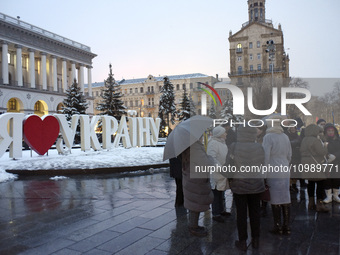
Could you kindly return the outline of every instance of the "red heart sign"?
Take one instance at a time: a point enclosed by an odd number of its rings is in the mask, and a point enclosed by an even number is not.
[[[29,115],[25,120],[23,124],[24,141],[36,152],[40,155],[44,155],[48,150],[52,146],[56,140],[59,134],[60,129],[58,120],[53,116],[49,115],[45,115],[42,119],[36,115]]]

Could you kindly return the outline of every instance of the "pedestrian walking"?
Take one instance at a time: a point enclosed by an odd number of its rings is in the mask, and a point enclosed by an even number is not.
[[[274,228],[270,231],[274,234],[290,234],[291,231],[290,226],[290,206],[291,202],[290,191],[290,175],[289,171],[268,172],[267,176],[267,183],[269,187],[274,223]],[[282,129],[279,120],[271,123],[270,127],[268,123],[268,127],[262,143],[265,153],[265,162],[266,166],[273,167],[288,168],[292,153],[291,146],[289,139]],[[283,120],[284,116],[274,115],[276,116],[269,116],[268,119],[278,119]],[[282,222],[281,215],[283,215],[283,224]]]
[[[229,187],[227,180],[227,178],[217,171],[211,172],[210,180],[211,186],[214,196],[214,200],[212,204],[212,210],[213,220],[223,223],[225,220],[221,217],[230,215],[230,213],[227,213],[225,209],[225,200],[224,198],[225,192]],[[213,129],[212,134],[212,138],[209,140],[207,148],[207,154],[211,156],[214,160],[214,166],[223,166],[225,162],[227,153],[228,153],[228,148],[225,141],[227,135],[225,130],[222,126],[218,126]]]
[[[257,166],[259,167],[264,164],[264,150],[260,143],[256,143],[257,129],[254,127],[244,126],[239,126],[237,132],[237,143],[232,144],[227,157],[231,157],[233,154],[234,163],[238,171],[232,175],[232,179],[230,179],[230,185],[233,195],[236,207],[237,217],[238,240],[235,242],[235,246],[240,250],[244,251],[247,250],[247,241],[248,237],[247,230],[247,216],[249,213],[252,242],[252,248],[259,248],[260,226],[260,199],[261,193],[265,191],[264,180],[261,176],[261,172],[243,172],[238,170],[244,167],[252,167]]]

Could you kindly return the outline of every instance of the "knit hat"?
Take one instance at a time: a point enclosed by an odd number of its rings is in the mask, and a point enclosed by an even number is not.
[[[325,122],[325,123],[327,122],[323,119],[318,119],[317,124],[318,126],[321,122]]]
[[[221,127],[222,126],[218,126],[214,128],[212,133],[214,138],[217,138],[221,136],[226,132],[225,128]]]

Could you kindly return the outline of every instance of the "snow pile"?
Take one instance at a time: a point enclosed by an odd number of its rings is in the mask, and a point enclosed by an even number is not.
[[[59,180],[68,179],[68,177],[62,176],[57,176],[49,178],[50,180],[54,180],[58,181]]]
[[[16,175],[11,174],[6,172],[4,168],[2,167],[0,167],[0,182],[4,182],[16,179],[17,178]]]
[[[135,166],[150,165],[168,163],[168,161],[163,161],[163,155],[164,147],[143,147],[126,149],[122,147],[118,147],[110,150],[94,151],[93,150],[84,152],[79,149],[72,149],[71,154],[65,155],[58,155],[57,150],[49,150],[48,155],[41,156],[33,152],[31,158],[30,151],[23,151],[22,158],[14,160],[10,159],[7,151],[0,159],[0,169],[13,170],[44,170],[53,169],[51,170],[60,169],[94,169],[98,168],[121,167]]]

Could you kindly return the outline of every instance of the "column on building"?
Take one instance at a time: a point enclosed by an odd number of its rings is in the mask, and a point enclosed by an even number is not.
[[[57,61],[56,56],[51,56],[52,60],[52,81],[53,91],[58,91],[57,74]]]
[[[65,94],[68,87],[67,84],[67,66],[66,59],[62,59],[62,83],[63,91]]]
[[[42,88],[43,90],[47,90],[47,82],[46,65],[46,53],[42,53],[44,52],[40,53],[41,55],[41,67],[42,83]]]
[[[91,98],[92,96],[92,66],[87,66],[88,82],[88,94]]]
[[[2,78],[3,84],[4,84],[8,85],[9,83],[8,63],[8,46],[7,42],[3,41],[2,44]]]
[[[70,85],[72,85],[74,81],[74,80],[76,77],[76,73],[75,62],[72,61],[71,64],[71,78]]]
[[[35,84],[35,53],[33,49],[29,49],[28,52],[29,50],[29,76],[30,86],[31,88],[35,88],[36,87]]]
[[[80,88],[82,93],[84,93],[84,65],[80,64],[78,76],[78,84]]]
[[[15,45],[16,51],[16,64],[15,68],[16,72],[16,77],[17,85],[19,86],[23,86],[22,71],[22,46],[18,45]]]

